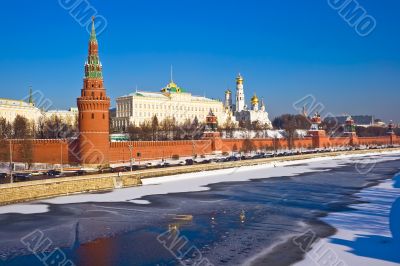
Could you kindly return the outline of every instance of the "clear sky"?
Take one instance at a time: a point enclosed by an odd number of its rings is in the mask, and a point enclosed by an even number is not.
[[[248,101],[254,92],[264,97],[271,118],[283,113],[295,113],[293,103],[310,93],[326,107],[325,111],[337,114],[371,114],[383,119],[400,121],[399,103],[400,95],[400,2],[396,0],[358,0],[368,13],[376,19],[376,29],[366,37],[361,37],[329,5],[327,0],[192,0],[188,1],[180,0],[89,0],[90,4],[107,20],[108,25],[98,38],[100,45],[100,56],[104,69],[105,84],[115,106],[114,98],[134,91],[136,86],[141,90],[157,91],[168,83],[170,65],[174,65],[174,80],[192,93],[222,100],[225,88],[235,89],[235,77],[240,71],[245,79],[245,91]],[[82,86],[83,68],[87,54],[88,32],[55,0],[13,0],[2,2],[0,10],[0,97],[20,99],[26,96],[29,84],[36,90],[40,90],[54,103],[53,108],[67,108],[75,105]]]

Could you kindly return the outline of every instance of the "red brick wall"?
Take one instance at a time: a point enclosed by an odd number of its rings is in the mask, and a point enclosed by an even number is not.
[[[116,163],[129,162],[130,154],[128,145],[132,144],[134,157],[137,159],[137,152],[141,152],[141,160],[154,159],[169,158],[176,154],[180,156],[191,156],[193,153],[198,155],[209,154],[213,152],[211,140],[200,140],[196,141],[184,141],[140,142],[120,142],[110,143],[110,163]],[[75,164],[79,162],[79,146],[77,141],[68,142],[67,140],[32,140],[33,154],[33,161],[39,163],[59,164],[61,160],[61,149],[62,149],[63,164]],[[310,137],[300,139],[294,139],[294,148],[308,148],[317,143],[322,147],[330,147],[349,146],[351,142],[349,137],[331,138],[325,137],[321,137],[317,140]],[[288,148],[288,143],[286,139],[252,139],[256,149],[264,149],[265,147],[281,149]],[[240,151],[243,147],[244,139],[221,139],[217,149],[223,152]],[[390,144],[391,136],[374,137],[355,138],[354,142],[363,145],[385,145]],[[13,161],[18,162],[22,162],[22,155],[21,151],[23,144],[23,140],[12,140],[13,157]],[[8,153],[9,147],[9,142],[2,142],[0,148],[0,153]],[[400,144],[400,137],[393,136],[393,144]]]
[[[346,137],[336,137],[334,138],[330,138],[329,141],[329,146],[326,147],[338,147],[349,146],[350,144],[350,138]]]
[[[272,150],[275,148],[280,149],[285,149],[289,147],[289,142],[285,139],[273,139],[251,139],[256,148],[260,150],[264,149],[267,147]],[[222,152],[226,151],[228,152],[233,150],[240,151],[243,147],[244,139],[222,139]],[[294,139],[294,148],[311,148],[313,145],[313,141],[311,137],[300,139]]]
[[[110,150],[110,163],[114,163],[129,162],[130,158],[130,154],[129,145],[133,145],[133,154],[135,159],[138,159],[137,154],[139,151],[141,154],[141,160],[152,159],[170,158],[174,155],[185,156],[190,156],[194,154],[200,155],[212,153],[211,142],[210,140],[199,140],[195,141],[165,141],[153,142],[149,141],[133,142],[117,142],[111,143]]]
[[[55,164],[60,164],[62,158],[63,164],[67,164],[71,161],[71,155],[68,148],[69,144],[66,140],[27,140],[31,142],[32,152],[32,156],[33,162]],[[22,149],[24,149],[24,141],[20,140],[12,140],[12,156],[14,162],[23,162],[22,155]],[[0,148],[0,152],[9,154],[10,146],[10,142],[7,140],[6,144],[2,143]]]
[[[390,145],[390,136],[388,135],[389,136],[375,137],[366,137],[358,138],[358,144],[361,145]]]

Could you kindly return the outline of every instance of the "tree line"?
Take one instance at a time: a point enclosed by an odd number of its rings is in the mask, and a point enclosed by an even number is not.
[[[48,118],[42,117],[36,124],[34,121],[30,121],[23,116],[17,115],[13,121],[11,122],[0,116],[0,148],[0,161],[9,161],[11,157],[10,151],[11,153],[18,152],[21,156],[21,160],[28,165],[28,169],[33,162],[33,148],[32,139],[61,139],[75,137],[78,131],[76,125],[70,125],[62,121],[59,117],[55,116]],[[21,145],[15,146],[6,141],[11,139],[16,140],[20,140]]]
[[[78,127],[76,122],[74,126],[64,122],[63,120],[57,116],[53,116],[49,118],[45,118],[43,117],[39,119],[38,123],[29,120],[23,116],[17,115],[14,120],[15,121],[9,122],[4,118],[0,117],[0,139],[54,139],[69,138],[75,136],[78,132]]]
[[[198,121],[197,117],[192,121],[188,119],[182,124],[180,126],[174,118],[168,118],[163,120],[160,123],[156,115],[152,117],[151,121],[147,121],[143,122],[138,125],[131,124],[126,131],[132,141],[154,141],[177,140],[196,140],[200,139],[205,129],[205,124]]]
[[[150,121],[146,121],[137,125],[132,124],[125,129],[121,130],[115,129],[111,127],[111,132],[116,133],[127,133],[131,141],[151,141],[200,139],[206,128],[205,123],[200,123],[196,117],[193,121],[187,120],[182,124],[178,124],[174,118],[168,118],[160,122],[156,114]],[[272,122],[273,129],[267,124],[263,124],[257,121],[252,122],[248,121],[239,121],[239,123],[234,123],[229,117],[226,122],[218,125],[218,131],[224,132],[226,138],[234,138],[237,131],[252,131],[256,133],[256,137],[260,138],[264,137],[263,132],[268,129],[285,130],[290,147],[293,145],[294,139],[298,137],[295,130],[309,130],[311,126],[310,118],[300,114],[295,115],[291,114],[285,114],[275,118]],[[356,127],[357,136],[366,137],[385,136],[387,133],[387,128],[373,126],[368,128],[362,127]],[[344,127],[331,122],[322,121],[321,128],[326,131],[328,135],[339,136],[344,133]],[[399,134],[400,129],[395,129],[396,134]]]

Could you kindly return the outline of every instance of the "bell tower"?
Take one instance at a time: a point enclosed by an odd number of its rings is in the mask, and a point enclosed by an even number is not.
[[[88,58],[85,64],[85,74],[83,82],[83,87],[81,91],[81,96],[77,99],[77,103],[79,112],[79,155],[81,164],[96,166],[109,164],[109,150],[110,146],[109,135],[109,118],[110,98],[106,96],[106,91],[103,84],[102,65],[99,59],[98,48],[98,43],[95,30],[95,19],[93,16],[92,21],[92,29],[89,42]]]
[[[245,102],[244,89],[243,82],[244,80],[240,73],[236,79],[236,111],[239,112],[240,112],[245,109]]]

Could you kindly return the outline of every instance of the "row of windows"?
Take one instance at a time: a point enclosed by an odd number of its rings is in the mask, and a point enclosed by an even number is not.
[[[135,109],[142,108],[146,108],[158,110],[158,109],[165,110],[172,110],[191,111],[206,111],[210,110],[205,107],[192,107],[194,106],[189,107],[180,105],[181,106],[175,105],[168,105],[160,104],[162,105],[146,104],[139,104],[135,103]],[[129,104],[118,104],[118,110],[121,111],[128,111],[132,109],[131,105]],[[216,113],[217,109],[222,110],[219,108],[210,108]]]
[[[91,115],[91,119],[95,119],[95,115],[93,112]],[[102,119],[105,119],[106,118],[105,114],[102,114]],[[84,119],[84,115],[82,112],[81,117],[81,119]]]
[[[170,117],[175,118],[192,118],[196,117],[199,119],[204,119],[207,117],[204,115],[197,115],[179,114],[171,114],[173,115],[167,114],[160,114],[150,113],[143,113],[139,112],[135,117],[140,119],[141,118],[145,118],[149,119],[154,117],[155,114],[160,120],[160,118],[162,119]]]
[[[90,97],[95,97],[95,93],[93,92],[92,91],[90,95],[92,96]],[[83,96],[87,96],[86,93],[86,91],[83,91]],[[100,98],[103,98],[103,93],[100,93]]]
[[[134,112],[130,110],[131,111],[118,111],[117,113],[117,117],[123,117],[138,116],[143,117],[141,116],[149,117],[153,117],[155,114],[159,118],[167,117],[176,114],[173,112],[162,112],[164,113],[157,112],[159,113],[153,112],[144,112],[144,110],[140,110]],[[199,113],[193,112],[183,112],[177,115],[179,117],[184,117],[197,116],[198,118],[203,117],[204,117],[209,113],[204,111]],[[217,112],[215,108],[213,110],[214,113],[219,113],[221,112]]]

